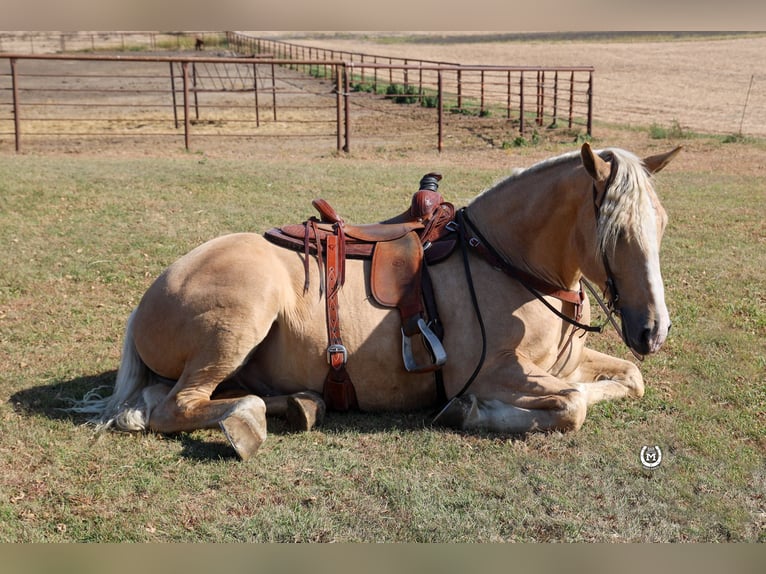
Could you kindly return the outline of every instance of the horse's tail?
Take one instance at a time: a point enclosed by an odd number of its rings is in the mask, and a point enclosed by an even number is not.
[[[101,395],[102,386],[91,390],[68,411],[93,415],[89,422],[96,425],[97,431],[105,430],[113,427],[123,431],[144,431],[148,426],[149,408],[144,400],[142,391],[150,382],[153,375],[138,354],[133,337],[134,310],[129,317],[125,331],[121,360],[112,394],[105,397]]]

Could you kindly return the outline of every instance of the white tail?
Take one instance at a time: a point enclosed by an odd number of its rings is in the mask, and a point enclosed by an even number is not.
[[[147,427],[149,411],[142,392],[151,379],[151,373],[138,354],[133,339],[133,328],[134,310],[129,317],[125,331],[121,361],[114,386],[113,393],[109,396],[103,397],[100,392],[105,387],[99,387],[90,391],[68,411],[94,415],[89,422],[94,423],[99,431],[114,427],[123,431],[143,431]]]

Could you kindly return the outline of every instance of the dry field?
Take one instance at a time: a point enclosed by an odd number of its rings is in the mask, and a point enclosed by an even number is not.
[[[454,62],[464,64],[551,66],[591,66],[595,67],[594,116],[597,121],[642,127],[654,122],[665,126],[677,121],[682,128],[696,131],[729,134],[739,132],[741,121],[743,135],[766,136],[766,70],[764,66],[766,35],[728,38],[697,38],[693,36],[671,40],[640,41],[633,39],[601,41],[587,40],[471,41],[472,34],[446,32],[442,34],[431,33],[416,43],[404,41],[407,35],[365,34],[351,38],[329,35],[289,35],[283,32],[278,36],[301,44],[381,55]],[[743,118],[743,110],[752,78],[754,78],[746,112]]]

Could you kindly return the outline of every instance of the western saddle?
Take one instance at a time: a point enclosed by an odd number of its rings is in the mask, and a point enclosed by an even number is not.
[[[427,266],[446,258],[454,248],[458,241],[454,226],[455,208],[437,192],[441,174],[430,173],[421,178],[419,191],[414,194],[409,209],[394,217],[378,223],[355,225],[347,223],[324,199],[315,199],[312,203],[319,213],[319,218],[313,216],[301,224],[294,224],[268,230],[264,236],[275,244],[304,253],[305,280],[304,291],[308,291],[310,256],[315,254],[320,270],[320,291],[325,293],[328,341],[327,358],[330,367],[325,381],[323,395],[329,409],[344,410],[358,407],[355,390],[346,369],[348,355],[341,336],[338,295],[344,283],[346,258],[371,259],[370,287],[373,296],[380,305],[399,309],[401,320],[403,364],[406,370],[414,373],[437,372],[448,358],[441,342],[443,332],[439,320]],[[419,333],[429,361],[417,360],[412,339]]]

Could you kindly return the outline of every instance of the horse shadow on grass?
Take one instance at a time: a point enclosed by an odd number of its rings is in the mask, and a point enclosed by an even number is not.
[[[10,402],[16,412],[27,417],[40,416],[53,420],[79,425],[86,425],[90,416],[66,410],[89,391],[102,387],[103,393],[107,395],[111,392],[117,373],[116,369],[100,373],[80,376],[69,380],[62,380],[21,390],[11,395]],[[434,413],[428,410],[408,412],[368,413],[354,412],[327,412],[324,422],[317,430],[321,432],[342,434],[346,433],[415,432],[429,427]],[[222,459],[236,459],[237,455],[220,432],[220,438],[210,432],[198,432],[163,435],[166,440],[178,442],[182,446],[181,457],[201,461],[214,461]],[[288,435],[293,433],[281,418],[268,417],[268,431],[270,435]]]

